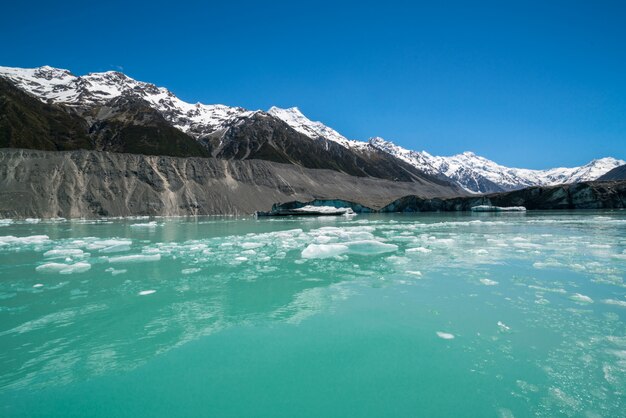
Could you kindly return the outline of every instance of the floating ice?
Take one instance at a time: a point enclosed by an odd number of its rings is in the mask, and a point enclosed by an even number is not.
[[[44,286],[43,284],[39,283],[32,286],[35,288],[39,288]]]
[[[405,253],[419,253],[426,254],[432,252],[432,250],[424,247],[417,247],[415,248],[410,248],[406,249]]]
[[[200,272],[201,270],[201,268],[189,268],[181,270],[181,273],[185,275],[194,274],[192,273]]]
[[[500,329],[500,330],[505,331],[509,331],[510,329],[510,327],[506,325],[506,324],[501,321],[498,321],[497,324]]]
[[[303,250],[301,254],[302,258],[309,259],[320,259],[334,257],[346,253],[349,249],[347,245],[341,244],[311,244]]]
[[[109,272],[114,276],[125,273],[128,271],[125,269],[115,269],[111,267],[104,270],[107,272]]]
[[[102,248],[100,251],[102,253],[110,253],[125,252],[130,250],[131,249],[130,245],[130,241],[126,242],[122,242]]]
[[[80,273],[85,272],[91,269],[91,265],[86,262],[78,262],[74,264],[54,263],[48,263],[41,265],[36,268],[36,271],[46,273],[54,273],[67,274]]]
[[[147,262],[158,261],[162,258],[160,254],[138,254],[134,255],[119,256],[108,258],[109,263],[132,263]]]
[[[156,290],[145,290],[141,291],[137,294],[141,296],[148,295],[152,294],[156,292]]]
[[[158,226],[156,221],[150,221],[152,222],[143,223],[131,224],[130,227],[133,228],[155,228]]]
[[[454,334],[438,331],[437,330],[436,334],[438,337],[446,340],[450,340],[455,338]]]
[[[515,212],[521,212],[526,211],[526,208],[522,206],[503,207],[486,205],[481,205],[477,206],[471,207],[471,211],[476,212],[510,212],[508,211]]]
[[[49,236],[45,235],[35,235],[31,236],[22,237],[8,236],[0,236],[0,247],[4,246],[19,245],[25,245],[44,244],[50,242]]]
[[[478,281],[484,285],[489,286],[493,286],[498,284],[498,282],[493,280],[491,280],[487,278],[483,278]]]
[[[264,246],[264,244],[259,242],[245,242],[241,244],[241,247],[248,250],[253,249],[259,248]]]
[[[626,301],[617,300],[613,299],[606,299],[602,301],[602,302],[609,305],[613,305],[622,307],[626,307]]]
[[[593,299],[588,296],[580,294],[581,293],[576,293],[570,297],[570,299],[577,302],[582,303],[588,304],[589,303],[593,303]]]
[[[306,214],[332,215],[353,215],[354,211],[350,208],[339,208],[332,206],[318,206],[308,205],[303,207],[291,210],[291,212]]]

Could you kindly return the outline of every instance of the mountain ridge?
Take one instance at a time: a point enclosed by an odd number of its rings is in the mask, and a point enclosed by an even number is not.
[[[593,161],[581,167],[534,170],[505,167],[471,152],[445,157],[434,156],[425,151],[411,151],[378,137],[365,141],[351,140],[321,122],[309,120],[297,107],[283,109],[273,106],[267,112],[217,104],[185,103],[166,88],[135,80],[120,72],[110,71],[76,76],[67,70],[44,66],[31,69],[0,67],[0,78],[4,78],[23,91],[47,104],[65,107],[68,113],[82,117],[90,127],[89,132],[95,148],[107,151],[133,152],[179,156],[211,156],[229,159],[256,158],[296,164],[311,168],[328,168],[359,176],[372,176],[400,181],[449,182],[461,192],[484,193],[513,190],[525,187],[594,180],[614,168],[626,162],[609,157]],[[283,122],[294,131],[285,128],[278,121]],[[156,145],[149,142],[154,136]],[[259,122],[267,116],[267,123]],[[305,143],[303,137],[313,141]],[[203,146],[197,147],[192,140]]]

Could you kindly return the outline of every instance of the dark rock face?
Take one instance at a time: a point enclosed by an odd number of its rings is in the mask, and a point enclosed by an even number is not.
[[[348,149],[334,142],[322,138],[312,139],[296,131],[280,119],[263,112],[258,112],[252,116],[240,119],[219,136],[205,138],[205,141],[213,156],[218,158],[243,160],[256,159],[299,165],[307,168],[326,169],[334,170],[355,176],[364,177],[370,176],[395,181],[434,183],[453,189],[458,194],[465,193],[462,189],[448,180],[431,176],[388,154],[372,147],[362,151]]]
[[[380,212],[411,212],[434,211],[465,211],[470,210],[472,206],[487,205],[508,207],[513,206],[523,206],[530,210],[575,209],[605,209],[626,208],[626,181],[616,181],[614,182],[591,182],[545,187],[534,187],[508,192],[471,197],[441,198],[425,198],[417,196],[407,196],[399,199],[382,208]]]
[[[64,107],[46,104],[15,87],[0,77],[0,147],[27,148],[49,150],[94,149],[88,134],[88,125],[86,121]]]
[[[349,208],[358,213],[426,212],[449,211],[469,211],[473,207],[483,205],[507,207],[522,206],[529,210],[580,209],[617,209],[626,208],[626,181],[615,181],[613,182],[592,182],[546,187],[535,187],[508,192],[477,196],[453,197],[449,198],[437,197],[426,197],[415,195],[405,196],[394,201],[379,209],[366,206],[358,201],[319,199],[308,201],[295,201],[273,205],[270,213],[293,210],[307,205],[318,206],[331,206]]]
[[[79,149],[137,153],[152,155],[191,156],[209,156],[209,152],[194,139],[168,124],[164,118],[140,99],[122,97],[112,100],[105,105],[87,108],[71,108],[67,106],[47,104],[25,93],[0,77],[0,147],[48,150],[74,150]]]
[[[609,181],[622,180],[626,180],[626,165],[622,165],[611,170],[602,176],[597,179],[599,181]]]

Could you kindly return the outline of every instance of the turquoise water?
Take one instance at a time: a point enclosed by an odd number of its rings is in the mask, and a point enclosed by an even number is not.
[[[626,412],[626,211],[507,214],[464,214],[362,215],[351,218],[282,219],[133,219],[94,221],[1,221],[0,233],[0,416],[146,416],[303,417],[462,416],[489,417],[560,416],[619,417]]]

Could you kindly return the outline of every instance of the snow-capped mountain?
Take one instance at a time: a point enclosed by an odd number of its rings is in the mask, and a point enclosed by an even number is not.
[[[296,109],[271,109],[271,113],[221,105],[190,104],[179,99],[167,89],[133,79],[121,73],[113,71],[76,76],[69,71],[45,66],[33,69],[0,67],[0,99],[9,101],[14,104],[6,108],[5,125],[0,118],[0,138],[4,147],[56,150],[80,149],[182,157],[211,157],[227,160],[259,159],[284,164],[293,164],[308,168],[333,170],[358,177],[372,177],[394,181],[415,182],[422,190],[443,195],[457,195],[463,190],[449,179],[434,178],[386,153],[361,142],[347,140],[338,133],[318,122],[312,122]],[[28,121],[19,115],[28,114]]]
[[[31,69],[0,67],[0,75],[14,83],[19,88],[47,102],[79,107],[102,105],[117,97],[132,97],[144,100],[175,127],[197,139],[219,130],[239,118],[249,116],[254,113],[243,108],[218,105],[191,104],[183,101],[165,88],[148,83],[135,80],[120,72],[112,71],[76,76],[67,70],[45,66]]]
[[[505,167],[471,152],[467,152],[447,157],[433,156],[424,151],[419,152],[405,149],[381,138],[371,138],[370,145],[389,153],[406,162],[430,174],[440,173],[455,181],[466,190],[473,193],[485,193],[511,190],[534,186],[543,186],[596,180],[605,173],[625,163],[624,161],[609,157],[595,160],[581,167],[567,168],[555,168],[544,170],[535,170]]]
[[[349,139],[322,123],[308,119],[297,107],[282,109],[274,106],[265,112],[221,105],[191,104],[180,99],[167,89],[133,79],[120,72],[112,71],[76,76],[67,70],[45,66],[31,69],[0,67],[0,77],[45,103],[53,103],[73,109],[90,126],[89,134],[94,142],[104,150],[140,152],[146,148],[106,148],[115,145],[113,140],[124,142],[118,128],[112,128],[113,114],[122,114],[113,122],[118,123],[146,119],[146,113],[137,107],[129,111],[129,102],[137,101],[146,105],[163,118],[163,123],[184,133],[193,144],[179,145],[180,150],[174,155],[197,155],[197,151],[189,151],[199,140],[210,154],[219,158],[262,158],[283,162],[297,162],[313,167],[321,167],[394,179],[406,178],[407,164],[412,176],[425,174],[431,177],[431,181],[451,181],[472,193],[497,192],[538,185],[549,185],[594,180],[626,162],[612,158],[601,158],[581,167],[534,170],[504,167],[492,161],[469,152],[447,157],[434,156],[424,151],[410,151],[376,136],[367,142]],[[307,161],[305,147],[297,136],[316,140],[315,152],[308,151],[309,156],[318,153],[315,160]],[[169,134],[162,134],[160,149],[168,149]],[[291,132],[283,131],[281,124]],[[153,138],[147,135],[144,131],[143,137]]]
[[[505,167],[471,152],[466,152],[448,157],[434,156],[425,151],[412,151],[396,145],[379,137],[372,138],[367,142],[347,139],[336,131],[320,122],[312,121],[302,114],[298,108],[283,109],[272,107],[268,112],[284,121],[296,130],[313,139],[321,137],[340,144],[344,147],[363,150],[369,146],[387,153],[415,167],[421,171],[432,176],[451,179],[467,191],[473,193],[486,193],[513,190],[533,186],[542,186],[595,180],[612,169],[625,163],[624,161],[609,157],[592,161],[584,166],[571,168],[556,168],[545,170],[535,170]]]
[[[362,148],[368,146],[365,142],[348,139],[333,129],[318,121],[312,121],[305,116],[297,107],[293,107],[285,109],[273,106],[268,111],[268,113],[284,121],[294,129],[299,132],[313,139],[322,138],[335,142],[347,148]]]

